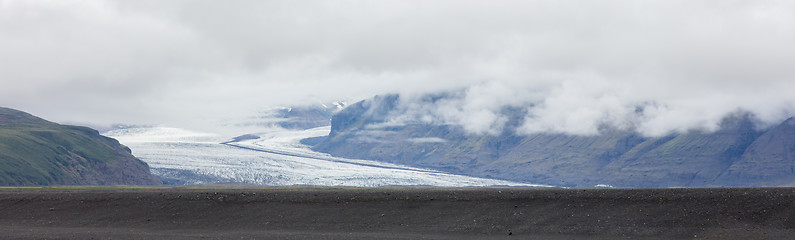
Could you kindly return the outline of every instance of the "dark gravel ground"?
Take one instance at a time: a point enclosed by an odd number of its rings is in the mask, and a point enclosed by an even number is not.
[[[334,189],[246,188],[237,189],[221,188],[199,189],[194,188],[42,189],[0,189],[0,239],[195,239],[199,238],[218,239],[478,239],[491,238],[556,239],[795,239],[795,188],[634,189],[513,189],[471,188],[463,189],[407,188]]]

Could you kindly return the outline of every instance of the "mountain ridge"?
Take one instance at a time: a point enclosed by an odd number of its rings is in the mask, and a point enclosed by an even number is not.
[[[340,157],[376,160],[446,171],[458,174],[569,187],[589,187],[598,184],[606,184],[623,187],[705,187],[728,186],[792,186],[795,182],[795,136],[795,120],[790,119],[772,128],[757,129],[752,115],[741,112],[724,117],[717,131],[692,130],[653,137],[643,136],[631,130],[603,129],[601,134],[591,136],[554,133],[516,134],[514,130],[521,122],[526,113],[509,109],[505,111],[509,118],[501,134],[470,134],[457,125],[414,122],[402,124],[389,124],[392,116],[400,116],[400,95],[379,96],[350,105],[332,117],[331,131],[328,137],[312,140],[314,150]],[[412,141],[415,139],[439,139],[435,141]]]

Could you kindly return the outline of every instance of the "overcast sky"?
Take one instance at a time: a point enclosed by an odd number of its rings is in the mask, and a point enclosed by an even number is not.
[[[792,1],[546,1],[210,1],[74,1],[0,0],[0,105],[20,109],[54,121],[99,124],[123,123],[170,124],[250,115],[265,107],[342,99],[357,100],[385,93],[415,94],[466,88],[466,98],[449,112],[474,132],[488,132],[501,124],[497,106],[534,104],[523,132],[550,131],[593,135],[599,125],[630,126],[650,135],[692,128],[713,129],[724,115],[741,110],[750,111],[766,123],[780,121],[795,114],[795,7]],[[639,105],[645,107],[640,115],[635,111]]]

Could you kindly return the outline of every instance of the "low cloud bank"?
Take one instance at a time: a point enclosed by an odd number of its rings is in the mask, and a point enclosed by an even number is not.
[[[528,117],[518,130],[524,133],[553,132],[594,135],[602,125],[635,130],[651,136],[690,129],[714,129],[725,114],[748,110],[764,125],[781,121],[795,113],[795,47],[795,4],[789,1],[733,1],[711,2],[677,1],[502,1],[496,2],[471,1],[225,1],[18,1],[0,1],[0,104],[25,110],[59,122],[123,123],[187,125],[215,124],[220,119],[245,118],[268,106],[361,99],[380,94],[399,93],[407,98],[433,93],[462,91],[457,98],[442,100],[431,106],[411,106],[419,120],[457,123],[474,133],[498,133],[511,119],[501,112],[506,106],[523,108]]]
[[[793,98],[786,90],[790,83],[780,83],[781,89],[771,87],[759,92],[741,86],[731,91],[713,91],[713,87],[708,86],[698,90],[685,88],[681,90],[693,94],[683,94],[679,91],[664,93],[652,91],[648,92],[636,92],[644,86],[632,86],[633,81],[606,81],[586,77],[562,81],[558,84],[545,87],[533,86],[524,86],[527,82],[510,82],[488,81],[457,91],[424,95],[409,95],[401,96],[397,109],[391,113],[389,123],[393,125],[412,123],[449,124],[460,126],[468,133],[479,134],[499,134],[506,130],[521,134],[546,133],[561,133],[579,135],[595,135],[605,130],[625,130],[636,131],[647,136],[656,136],[692,130],[711,131],[718,130],[723,119],[741,114],[750,116],[760,130],[779,123],[792,116],[795,111]],[[520,123],[508,126],[509,122],[518,116]]]

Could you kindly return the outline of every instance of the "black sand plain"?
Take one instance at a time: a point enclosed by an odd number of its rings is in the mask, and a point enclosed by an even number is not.
[[[795,239],[795,188],[718,188],[696,189],[527,189],[505,188],[266,188],[258,187],[232,188],[210,187],[173,188],[99,187],[75,188],[0,188],[0,238],[5,239],[512,239]]]

